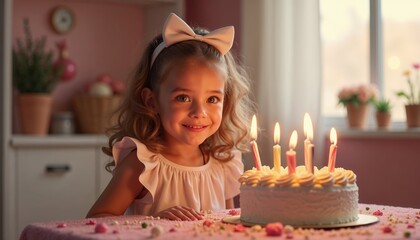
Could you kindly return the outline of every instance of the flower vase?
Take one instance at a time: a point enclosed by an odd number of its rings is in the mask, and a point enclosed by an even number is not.
[[[40,136],[44,136],[48,134],[48,131],[50,122],[52,102],[52,97],[48,94],[19,94],[18,97],[18,102],[20,117],[20,121],[23,134],[27,134]]]
[[[55,63],[54,64],[54,65],[56,69],[60,69],[61,71],[60,79],[66,81],[70,80],[74,78],[76,74],[76,66],[74,62],[69,58],[69,53],[67,47],[66,41],[64,40],[56,43],[56,45],[59,51],[59,57]]]
[[[358,129],[362,129],[366,128],[367,121],[368,105],[368,104],[364,103],[366,104],[355,105],[350,103],[346,105],[347,115],[348,127]]]
[[[388,129],[390,127],[391,123],[391,114],[388,112],[376,112],[376,118],[377,128],[380,129]]]
[[[406,119],[407,127],[409,128],[413,128],[420,127],[420,104],[414,104],[410,105],[406,105],[405,107],[406,113]]]

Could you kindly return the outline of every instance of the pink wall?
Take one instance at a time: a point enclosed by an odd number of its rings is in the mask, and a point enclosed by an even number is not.
[[[232,25],[235,27],[235,40],[233,48],[234,51],[237,55],[239,53],[240,39],[241,23],[240,25],[241,17],[241,0],[211,0],[213,1],[205,0],[186,0],[185,5],[185,16],[188,23],[193,26],[198,26],[206,28],[210,30],[214,30],[221,27]]]
[[[131,4],[118,4],[95,1],[71,1],[39,0],[35,1],[27,0],[13,0],[13,40],[24,35],[22,25],[24,17],[29,19],[33,37],[38,37],[43,35],[47,36],[48,48],[56,51],[55,42],[65,39],[69,47],[70,56],[77,65],[77,76],[72,80],[60,83],[53,92],[53,111],[66,110],[70,109],[73,96],[82,90],[85,83],[94,80],[100,73],[109,73],[113,78],[126,80],[140,58],[143,32],[143,11],[139,5]],[[76,24],[72,31],[64,35],[60,35],[54,32],[48,19],[52,9],[59,5],[64,5],[73,10],[76,20]]]
[[[13,40],[23,37],[22,23],[24,18],[29,18],[33,37],[47,36],[47,48],[53,50],[57,53],[55,42],[66,39],[71,59],[77,64],[77,76],[72,80],[65,82],[60,82],[53,92],[53,112],[72,109],[71,103],[74,96],[83,91],[83,87],[86,83],[95,79],[99,74],[106,73],[117,79],[127,80],[139,60],[144,45],[143,38],[143,13],[141,5],[125,3],[112,3],[105,1],[71,1],[39,0],[35,1],[27,0],[13,0]],[[217,28],[229,25],[234,25],[236,30],[234,52],[239,53],[240,33],[240,0],[225,1],[221,0],[208,1],[204,0],[185,0],[186,21],[192,25],[198,25],[213,30]],[[76,24],[72,31],[63,35],[55,33],[50,24],[50,16],[52,9],[59,5],[65,5],[73,11],[76,19]],[[18,131],[15,125],[15,132]]]
[[[419,148],[420,144],[420,138],[405,138],[401,137],[395,138],[377,138],[371,137],[367,138],[349,137],[341,137],[338,142],[337,163],[335,166],[353,170],[357,175],[357,183],[359,187],[360,198],[359,202],[398,206],[411,207],[420,208],[420,152]],[[328,154],[329,140],[327,140],[325,146],[328,147],[323,151]],[[325,166],[328,163],[324,162]]]

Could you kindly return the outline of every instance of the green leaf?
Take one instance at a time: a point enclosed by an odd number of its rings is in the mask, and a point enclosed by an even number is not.
[[[62,71],[61,69],[55,70],[53,60],[53,52],[45,50],[47,38],[45,36],[33,39],[30,30],[29,21],[25,18],[23,25],[25,36],[24,42],[18,38],[12,52],[12,64],[13,83],[20,93],[50,93],[58,82]]]

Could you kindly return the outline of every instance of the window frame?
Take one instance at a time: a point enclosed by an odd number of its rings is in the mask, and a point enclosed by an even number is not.
[[[381,0],[369,0],[369,71],[369,82],[377,85],[380,94],[383,95],[385,90],[383,60],[384,50],[383,46],[382,9]],[[322,115],[323,122],[323,126],[326,130],[331,126],[347,129],[346,116],[330,116]],[[403,132],[407,130],[406,124],[405,120],[396,120],[392,119],[390,131]],[[374,114],[369,114],[368,119],[367,130],[376,130],[375,118]]]

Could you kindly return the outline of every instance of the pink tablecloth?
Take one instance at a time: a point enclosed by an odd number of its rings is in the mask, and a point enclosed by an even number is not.
[[[45,239],[69,239],[73,240],[90,239],[151,239],[152,233],[152,229],[157,228],[163,229],[162,234],[155,239],[272,239],[273,237],[267,236],[264,227],[260,230],[250,227],[242,228],[238,225],[222,223],[221,219],[234,213],[239,211],[239,209],[234,211],[224,211],[206,214],[205,220],[184,222],[164,220],[165,219],[154,219],[144,216],[131,216],[111,217],[96,219],[69,220],[63,221],[30,224],[21,232],[20,240]],[[283,230],[282,239],[371,239],[420,239],[420,209],[406,208],[366,204],[359,204],[359,210],[360,214],[369,215],[375,215],[379,218],[379,222],[368,225],[349,228],[325,229],[307,229],[295,228],[290,231],[290,228]],[[108,230],[104,233],[96,233],[95,228],[99,225],[105,224]]]

